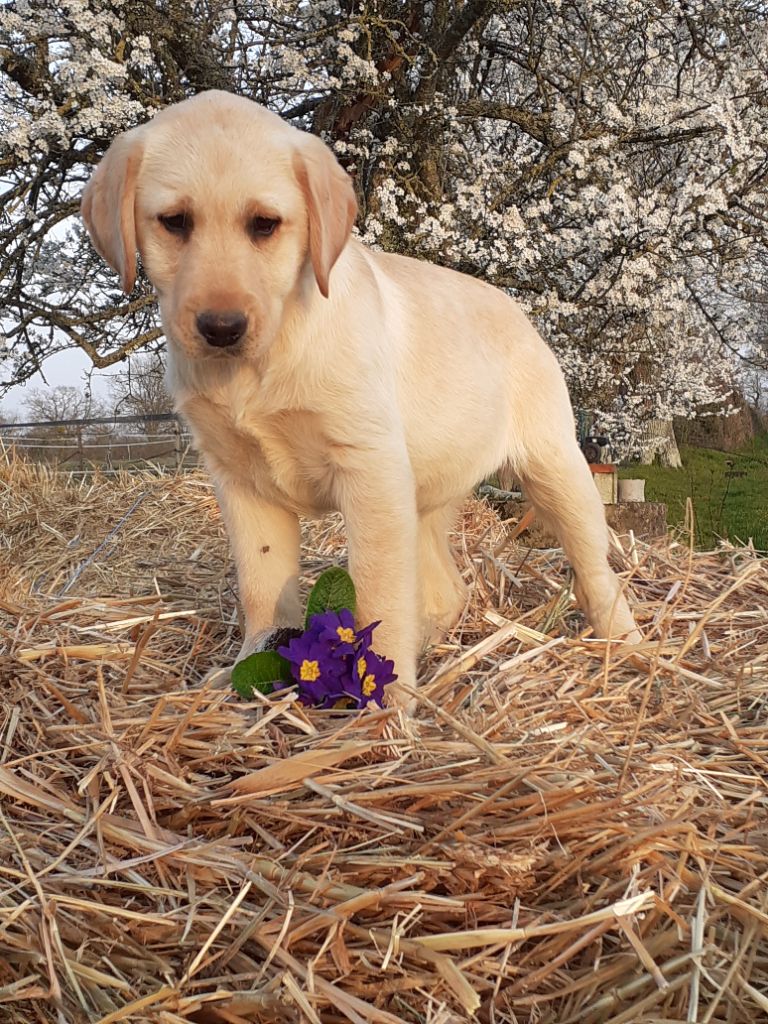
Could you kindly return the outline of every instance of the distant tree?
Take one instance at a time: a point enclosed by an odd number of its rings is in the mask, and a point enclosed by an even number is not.
[[[173,407],[165,385],[165,364],[160,352],[130,357],[126,370],[113,375],[110,381],[110,395],[115,415],[134,415],[148,418],[138,424],[137,429],[149,434],[173,432],[174,426],[173,422],[155,421],[150,417],[173,412]]]
[[[27,395],[24,402],[25,418],[29,420],[48,421],[68,420],[104,415],[104,409],[96,400],[86,394],[82,389],[71,386],[59,385],[47,388],[34,388]]]
[[[761,367],[754,365],[745,369],[741,378],[742,392],[749,406],[764,417],[768,412],[768,365]]]
[[[110,417],[110,413],[106,404],[88,392],[73,386],[58,385],[53,387],[32,389],[24,400],[24,421],[48,422]],[[87,423],[80,426],[42,426],[25,429],[24,436],[31,439],[70,440],[80,445],[85,441],[104,442],[115,432],[111,423],[91,424]]]

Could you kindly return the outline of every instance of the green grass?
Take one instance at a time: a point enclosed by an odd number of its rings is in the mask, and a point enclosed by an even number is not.
[[[668,507],[668,521],[671,526],[683,524],[685,518],[686,500],[691,497],[695,516],[696,546],[703,548],[713,548],[720,538],[745,542],[751,538],[756,548],[768,551],[768,435],[764,435],[737,452],[729,453],[708,449],[681,447],[682,469],[667,469],[656,466],[629,465],[619,468],[621,478],[644,478],[646,482],[646,500],[665,502]]]

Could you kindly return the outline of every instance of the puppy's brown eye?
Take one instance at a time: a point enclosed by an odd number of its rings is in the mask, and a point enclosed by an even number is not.
[[[260,216],[252,217],[249,223],[249,232],[254,238],[268,237],[272,235],[280,223],[279,219]]]
[[[163,226],[169,233],[177,235],[186,236],[191,230],[192,224],[191,217],[185,212],[171,215],[161,215],[157,218]]]

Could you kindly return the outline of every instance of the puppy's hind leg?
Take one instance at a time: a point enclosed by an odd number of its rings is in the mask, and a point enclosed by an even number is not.
[[[639,642],[641,637],[618,579],[608,564],[608,533],[603,505],[588,466],[573,434],[566,430],[564,435],[557,436],[551,431],[539,440],[535,452],[528,451],[517,467],[526,493],[543,522],[556,533],[574,570],[576,598],[598,637],[625,639],[633,643]]]
[[[448,534],[456,515],[456,505],[451,505],[419,515],[418,547],[419,584],[424,635],[425,642],[435,642],[456,623],[465,606],[467,594],[467,587],[458,570],[450,546]]]

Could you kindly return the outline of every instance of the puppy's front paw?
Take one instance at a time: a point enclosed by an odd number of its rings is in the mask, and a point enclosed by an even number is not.
[[[415,693],[415,686],[403,687],[399,680],[387,685],[385,693],[385,702],[388,707],[395,709],[401,710],[409,717],[414,717],[418,704],[418,699]]]
[[[235,660],[235,665],[253,653],[277,650],[277,648],[288,644],[291,639],[302,635],[302,629],[290,627],[274,627],[251,636],[246,637]]]

